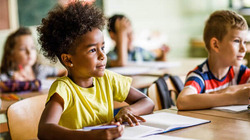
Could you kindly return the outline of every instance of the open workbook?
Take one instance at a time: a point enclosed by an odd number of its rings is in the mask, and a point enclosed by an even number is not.
[[[158,113],[142,116],[146,121],[147,122],[141,122],[141,124],[137,126],[132,127],[128,126],[125,126],[125,129],[123,134],[122,137],[118,138],[120,140],[132,138],[139,138],[155,134],[164,133],[175,130],[193,126],[211,122],[209,120],[205,120],[196,118],[179,115],[171,113],[161,112],[162,113]]]

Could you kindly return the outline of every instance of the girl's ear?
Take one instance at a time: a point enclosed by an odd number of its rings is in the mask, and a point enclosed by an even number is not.
[[[71,59],[71,55],[69,54],[63,54],[65,53],[61,54],[61,59],[63,63],[66,67],[73,67],[73,64]]]
[[[217,38],[213,37],[212,39],[211,37],[210,44],[210,50],[215,52],[218,53],[219,51],[219,40]]]

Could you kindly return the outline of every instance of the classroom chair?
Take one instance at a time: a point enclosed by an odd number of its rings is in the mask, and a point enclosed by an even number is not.
[[[47,94],[43,94],[45,95],[40,95],[28,98],[17,102],[11,105],[7,110],[7,114],[8,124],[10,135],[12,139],[12,140],[37,139],[38,127],[41,115],[45,107],[46,97],[47,99]]]
[[[155,111],[158,110],[170,108],[170,107],[175,106],[178,95],[181,91],[183,89],[184,85],[183,83],[184,79],[183,77],[168,75],[170,74],[165,74],[164,76],[157,79],[148,89],[148,94],[147,92],[148,97],[152,99],[155,104],[155,108],[154,109]]]

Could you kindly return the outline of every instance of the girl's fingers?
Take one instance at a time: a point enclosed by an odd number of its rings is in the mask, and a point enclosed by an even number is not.
[[[120,118],[116,121],[119,122],[121,125],[123,122],[122,118]]]
[[[130,126],[134,126],[134,124],[130,117],[126,116],[125,115],[126,119],[126,120]]]
[[[136,116],[137,119],[143,122],[145,122],[147,121],[143,118],[139,116]]]
[[[122,135],[124,130],[124,126],[120,125],[118,127],[109,129],[109,131],[111,134],[113,138],[117,138],[121,136]]]
[[[134,123],[137,125],[139,125],[140,124],[136,117],[137,116],[135,116],[131,114],[128,115],[129,117],[133,122]]]

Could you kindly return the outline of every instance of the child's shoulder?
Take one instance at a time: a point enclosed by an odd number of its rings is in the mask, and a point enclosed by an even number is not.
[[[56,83],[70,83],[70,81],[71,81],[69,77],[65,76],[61,76],[63,77],[57,77],[55,81],[53,82]]]

